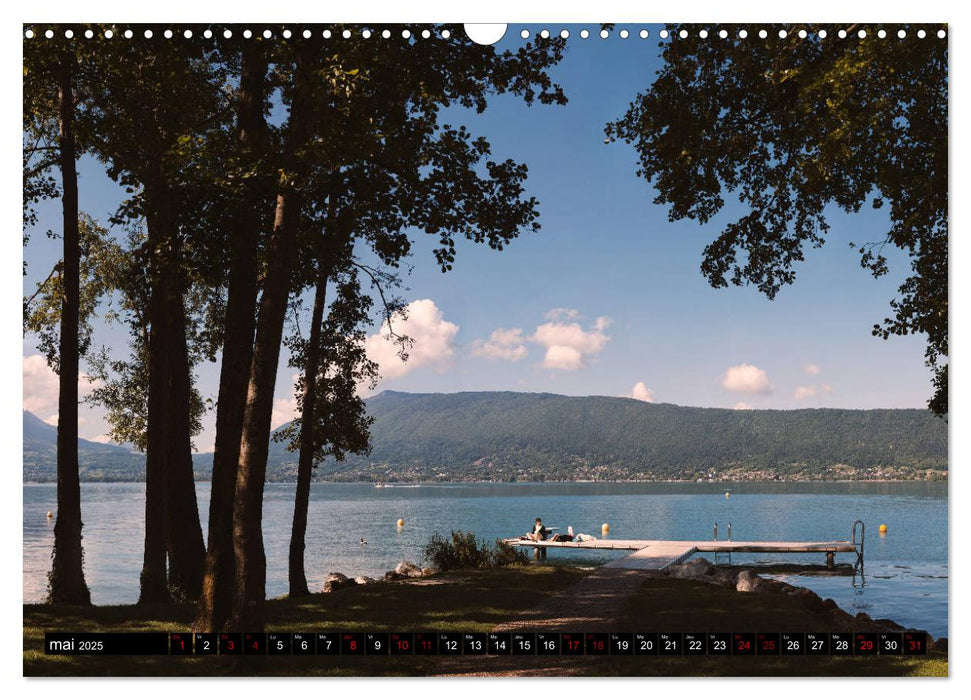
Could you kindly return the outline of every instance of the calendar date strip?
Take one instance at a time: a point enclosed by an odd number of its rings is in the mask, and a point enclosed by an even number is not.
[[[506,632],[479,633],[447,632],[372,632],[166,633],[45,633],[45,654],[50,655],[295,656],[409,656],[418,655],[461,656],[541,655],[556,656],[788,656],[821,655],[865,656],[882,655],[926,655],[927,637],[925,632],[906,631],[891,633],[858,632],[800,633],[753,632],[720,633],[655,632],[631,633]]]

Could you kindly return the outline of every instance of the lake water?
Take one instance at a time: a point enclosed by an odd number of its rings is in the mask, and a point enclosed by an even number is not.
[[[526,533],[537,516],[547,525],[600,536],[601,523],[608,522],[613,539],[710,539],[715,521],[724,540],[730,522],[734,540],[817,540],[850,539],[853,520],[866,522],[865,577],[785,577],[792,583],[809,587],[853,614],[863,611],[875,618],[887,617],[906,625],[925,629],[935,637],[947,635],[948,550],[947,487],[946,483],[860,483],[611,484],[443,484],[378,488],[368,484],[314,484],[311,493],[306,556],[308,583],[318,591],[328,571],[378,577],[404,559],[420,561],[423,547],[434,532],[472,531],[483,541]],[[86,576],[95,605],[136,602],[143,545],[144,484],[82,484]],[[56,487],[51,484],[24,485],[24,602],[40,602],[45,595],[54,523],[45,516],[56,508]],[[293,484],[268,484],[265,497],[264,530],[268,562],[267,593],[272,597],[286,594],[287,558],[294,490]],[[599,563],[624,554],[606,551],[551,551],[548,562]],[[732,563],[779,561],[823,563],[822,554],[732,555]],[[205,532],[210,484],[196,486]],[[855,554],[840,554],[836,561],[852,562]],[[886,536],[877,535],[881,522],[889,527]],[[405,520],[404,528],[395,527],[399,517]]]

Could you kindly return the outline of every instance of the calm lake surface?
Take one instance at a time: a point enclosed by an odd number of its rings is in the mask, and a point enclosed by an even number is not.
[[[610,523],[610,537],[622,539],[710,539],[715,521],[724,540],[730,522],[734,540],[849,540],[854,519],[866,522],[865,577],[779,577],[833,599],[844,609],[928,630],[935,637],[947,635],[948,550],[947,483],[856,483],[614,484],[443,484],[376,488],[370,484],[314,484],[311,492],[306,561],[310,589],[319,589],[328,571],[378,577],[404,559],[418,562],[430,535],[455,530],[472,531],[483,541],[526,533],[537,516],[549,525],[600,536],[601,523]],[[136,602],[143,544],[144,484],[82,484],[86,578],[95,604],[123,604]],[[55,484],[24,485],[24,602],[39,602],[45,596],[55,521],[45,518],[56,506]],[[287,555],[295,487],[291,484],[268,484],[265,497],[264,532],[268,562],[267,593],[271,598],[287,593]],[[603,563],[624,553],[551,551],[548,562]],[[732,563],[779,561],[823,563],[823,555],[801,554],[732,555]],[[205,532],[210,484],[201,482],[196,488]],[[889,527],[886,536],[877,535],[881,522]],[[852,562],[854,555],[842,554],[836,561]],[[395,527],[399,517],[406,522],[402,529]]]

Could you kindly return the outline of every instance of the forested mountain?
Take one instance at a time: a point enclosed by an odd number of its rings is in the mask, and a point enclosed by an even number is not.
[[[78,439],[78,452],[81,481],[144,481],[144,455],[133,452],[129,448],[115,444],[108,444]],[[25,482],[56,482],[57,428],[43,421],[28,411],[23,411],[23,478]]]
[[[857,410],[823,409],[792,410],[729,410],[654,404],[617,397],[581,397],[505,392],[474,392],[451,394],[410,394],[387,391],[368,400],[368,409],[374,417],[372,455],[348,458],[344,463],[326,463],[317,469],[319,479],[479,479],[516,480],[732,478],[747,474],[752,477],[925,478],[924,470],[947,470],[947,424],[924,409]],[[278,444],[271,458],[275,464],[288,459]]]
[[[324,462],[315,472],[318,480],[398,481],[403,480],[509,480],[775,478],[941,478],[947,469],[947,423],[923,409],[844,410],[840,409],[770,410],[728,410],[645,403],[631,399],[608,397],[581,397],[505,392],[474,392],[451,394],[414,394],[386,391],[366,401],[373,418],[371,455]],[[143,457],[119,447],[81,441],[82,480],[124,480],[142,477]],[[25,412],[24,478],[39,481],[52,480],[56,430]],[[271,481],[293,481],[297,457],[280,442],[272,442],[268,465]],[[196,455],[196,476],[207,479],[211,469],[211,455]]]

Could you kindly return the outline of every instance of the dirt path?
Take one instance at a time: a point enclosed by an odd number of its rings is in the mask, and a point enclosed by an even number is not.
[[[641,588],[644,582],[660,574],[648,571],[599,568],[560,594],[549,598],[536,607],[523,611],[516,619],[496,626],[494,632],[536,631],[565,632],[586,632],[617,631],[626,627],[621,613],[629,597]],[[556,657],[554,661],[547,657],[511,656],[481,656],[449,659],[441,667],[438,675],[474,677],[483,676],[557,676],[588,675],[591,662],[588,657]]]
[[[501,624],[492,630],[498,632],[530,631],[541,630],[555,632],[588,632],[617,631],[625,626],[620,623],[620,613],[629,596],[638,590],[646,580],[659,576],[654,571],[630,570],[601,567],[575,584],[560,595],[552,596],[534,608],[523,612],[518,619]]]

